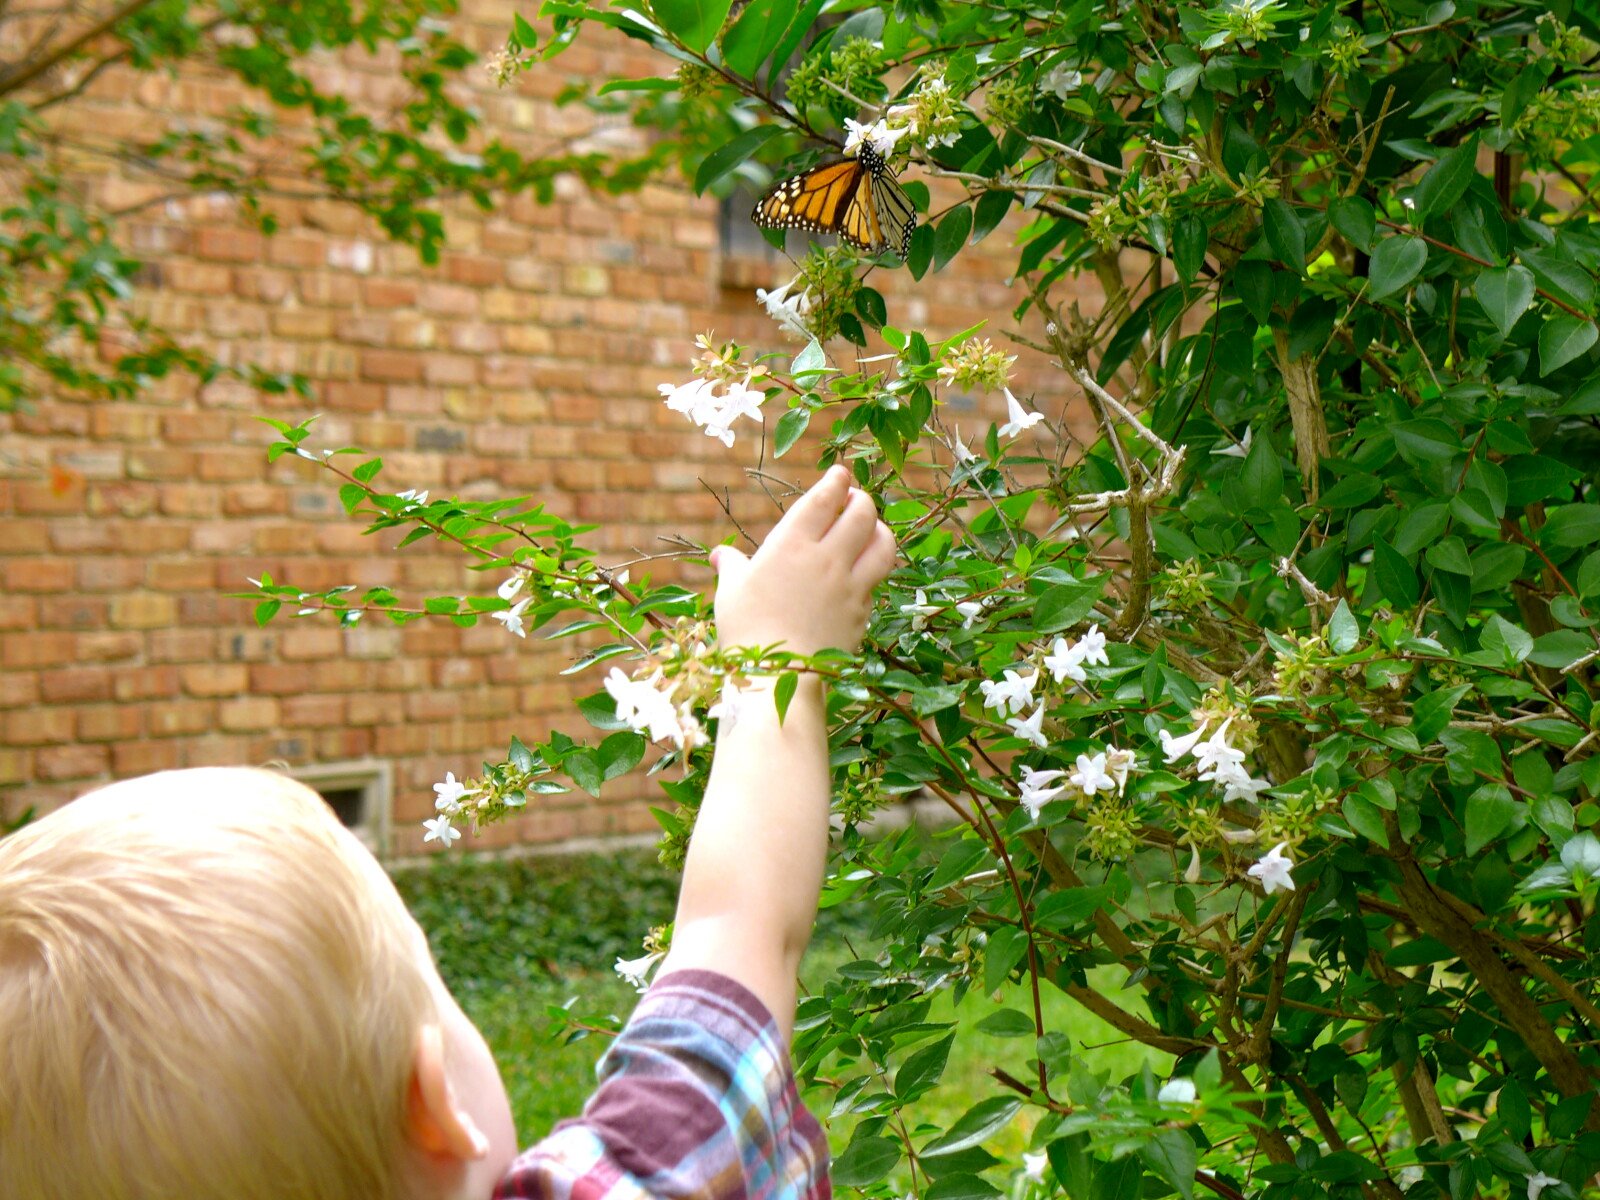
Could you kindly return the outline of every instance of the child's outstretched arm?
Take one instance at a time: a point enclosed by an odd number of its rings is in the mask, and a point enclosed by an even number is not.
[[[811,934],[827,853],[830,780],[822,685],[815,675],[803,674],[781,725],[778,719],[770,679],[746,692],[735,720],[721,722],[710,777],[687,855],[671,951],[662,971],[699,967],[726,974],[756,993],[788,1037],[794,1020],[797,966]],[[857,649],[870,610],[872,589],[893,569],[897,544],[868,495],[851,486],[848,471],[837,465],[792,506],[752,558],[720,546],[712,557],[719,576],[715,604],[719,640],[723,646],[771,646],[809,655],[825,648]]]

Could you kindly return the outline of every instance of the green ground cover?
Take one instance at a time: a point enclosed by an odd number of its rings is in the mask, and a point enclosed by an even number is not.
[[[566,1040],[572,1032],[551,1014],[562,1006],[599,1026],[625,1018],[638,996],[612,969],[617,957],[637,957],[646,931],[671,917],[678,879],[645,850],[610,855],[489,861],[460,857],[396,875],[397,886],[426,932],[447,983],[485,1035],[501,1067],[523,1142],[541,1138],[556,1121],[578,1112],[592,1087],[594,1065],[608,1039],[603,1033]],[[956,1010],[947,993],[937,1000],[929,1020],[957,1020],[961,1026],[941,1088],[919,1106],[919,1116],[948,1124],[975,1101],[998,1091],[987,1070],[1002,1063],[1014,1072],[1026,1055],[1018,1040],[990,1037],[972,1028],[997,1005],[987,996],[973,994]],[[1092,1069],[1124,1077],[1148,1059],[1159,1073],[1168,1063],[1125,1039],[1052,988],[1042,996],[1047,1027],[1068,1034]],[[842,963],[866,952],[859,916],[845,906],[826,913],[801,973],[803,985],[817,987]],[[1019,1157],[1031,1129],[1031,1110],[991,1143],[996,1154]],[[844,1119],[829,1130],[836,1151],[847,1141],[852,1122]],[[1002,1002],[1027,1009],[1025,989],[1014,985]],[[825,1114],[831,1100],[821,1091],[807,1097],[813,1109]],[[1095,981],[1114,990],[1120,981],[1109,971]]]

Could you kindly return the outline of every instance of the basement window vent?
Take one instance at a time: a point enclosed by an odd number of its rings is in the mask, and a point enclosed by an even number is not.
[[[359,837],[367,847],[380,856],[388,852],[392,793],[392,768],[386,763],[362,760],[349,762],[311,765],[292,769],[293,776],[320,794],[341,822]]]

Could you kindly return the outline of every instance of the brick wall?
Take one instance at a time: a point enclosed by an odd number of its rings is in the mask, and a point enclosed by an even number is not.
[[[126,223],[128,245],[148,261],[138,304],[147,315],[226,360],[306,372],[315,382],[314,404],[256,395],[235,383],[164,380],[130,403],[86,403],[55,397],[0,421],[0,815],[53,806],[101,781],[165,768],[278,760],[299,766],[372,756],[394,764],[396,851],[415,850],[434,781],[499,755],[512,734],[584,729],[568,701],[598,687],[598,676],[560,677],[580,646],[423,621],[399,629],[371,619],[350,630],[282,619],[257,630],[247,602],[224,597],[263,571],[308,587],[387,584],[405,596],[489,590],[461,556],[362,536],[315,465],[290,457],[269,466],[259,412],[294,420],[319,410],[315,445],[357,444],[385,457],[384,484],[481,498],[532,492],[572,519],[604,523],[594,540],[614,563],[674,532],[714,541],[731,530],[709,487],[728,492],[735,517],[756,533],[776,515],[745,474],[760,448],[747,432],[730,451],[661,405],[656,384],[685,381],[696,332],[781,345],[752,292],[790,277],[790,267],[723,254],[716,201],[661,183],[621,199],[591,195],[569,178],[550,207],[516,197],[489,215],[464,207],[448,216],[449,247],[430,269],[348,209],[326,202],[278,202],[281,232],[268,239],[244,225],[224,197],[157,202]],[[531,152],[555,134],[628,144],[638,131],[593,128],[581,107],[556,108],[553,95],[584,72],[655,73],[661,65],[620,44],[575,49],[507,89],[475,96],[490,126]],[[916,283],[902,270],[875,277],[897,323],[945,336],[987,316],[999,336],[1016,297],[1006,285],[1008,232],[1002,228],[983,249]],[[112,139],[163,121],[203,119],[251,98],[227,81],[196,72],[172,79],[108,71],[65,119]],[[485,837],[490,844],[651,830],[643,780],[610,784],[602,802],[559,796]],[[381,58],[325,62],[322,81],[375,106],[394,101],[394,77]],[[513,8],[496,0],[468,1],[456,34],[484,52],[502,44]],[[84,167],[83,185],[112,207],[148,202],[160,192],[148,179]],[[1062,379],[1024,352],[1018,387],[1053,415],[1068,396]],[[813,460],[797,449],[777,473],[807,482]],[[665,565],[657,574],[704,585],[704,574]]]

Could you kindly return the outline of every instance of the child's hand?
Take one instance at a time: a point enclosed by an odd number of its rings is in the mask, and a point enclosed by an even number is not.
[[[824,648],[857,649],[870,611],[872,590],[894,567],[897,549],[892,532],[878,519],[873,500],[851,484],[848,469],[835,465],[792,506],[751,559],[728,546],[717,546],[710,559],[718,575],[715,608],[719,641],[724,647],[781,645],[788,651],[808,656]]]

